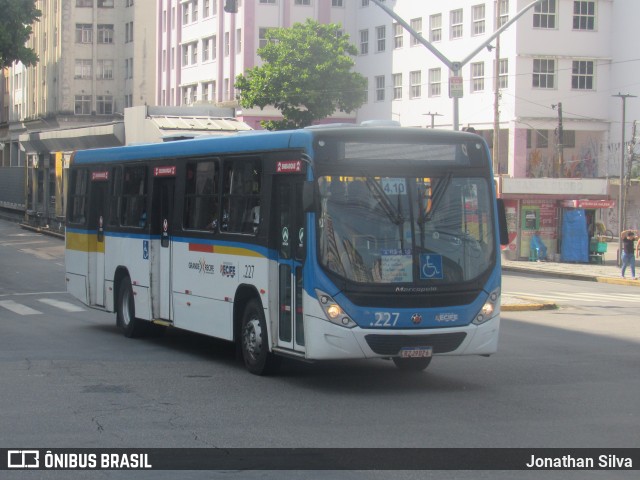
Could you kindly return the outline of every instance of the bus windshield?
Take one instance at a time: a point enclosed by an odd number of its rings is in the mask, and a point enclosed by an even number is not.
[[[367,176],[353,177],[323,176],[318,179],[321,197],[321,209],[319,217],[319,257],[321,265],[330,272],[352,282],[366,284],[394,284],[453,283],[472,280],[486,271],[495,259],[495,243],[493,235],[491,190],[486,178],[447,173],[442,173],[437,176],[425,177],[395,177]]]

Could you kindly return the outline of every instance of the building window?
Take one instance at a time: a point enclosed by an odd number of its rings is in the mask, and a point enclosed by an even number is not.
[[[183,45],[183,49],[182,62],[183,66],[185,66],[189,64],[189,45]]]
[[[386,26],[378,26],[376,28],[377,46],[376,44],[377,52],[381,52],[385,51],[386,47]]]
[[[294,3],[296,5],[303,5],[307,6],[311,5],[311,0],[295,0]]]
[[[393,100],[401,100],[402,98],[402,74],[400,73],[398,74],[394,74],[392,75],[393,87]]]
[[[276,0],[260,0],[259,3],[262,4],[276,4]]]
[[[551,89],[555,88],[555,60],[551,59],[533,59],[533,77],[532,86],[535,88]]]
[[[418,18],[411,19],[410,24],[411,28],[420,35],[422,35],[422,17]],[[411,34],[410,41],[410,46],[416,46],[420,44],[420,42],[412,35]]]
[[[368,45],[369,33],[368,29],[364,29],[366,30],[360,30],[360,55],[364,55],[368,54]]]
[[[98,7],[101,8],[113,8],[114,6],[114,0],[98,0]]]
[[[134,25],[133,21],[125,24],[125,43],[133,42],[133,31]]]
[[[230,54],[230,34],[229,32],[225,32],[224,37],[224,54],[225,56],[229,56]]]
[[[594,61],[572,61],[572,89],[585,90],[594,90]]]
[[[332,7],[343,7],[343,0],[332,0]]]
[[[499,16],[498,27],[500,27],[507,23],[509,19],[509,0],[499,0]]]
[[[393,23],[394,41],[394,49],[398,49],[403,47],[403,26],[397,23]]]
[[[79,8],[88,7],[93,7],[94,1],[95,0],[76,0],[76,7],[81,7]]]
[[[92,24],[76,24],[76,28],[75,43],[92,43],[93,39],[93,28]]]
[[[410,74],[410,99],[414,99],[421,98],[421,82],[422,84],[421,75],[421,71],[411,71]]]
[[[191,64],[195,66],[198,62],[198,44],[197,42],[193,42],[190,46],[191,46]]]
[[[114,26],[110,24],[99,24],[97,27],[97,43],[102,44],[113,44]]]
[[[574,1],[573,18],[573,30],[588,30],[593,31],[595,28],[595,1]]]
[[[480,35],[485,33],[485,4],[477,5],[472,7],[472,35]]]
[[[429,97],[437,97],[441,96],[441,68],[435,68],[429,70]]]
[[[503,89],[508,88],[508,59],[500,59],[498,67],[499,69],[499,89]]]
[[[114,61],[112,60],[98,60],[97,65],[96,79],[106,79],[110,80],[114,78],[113,77]]]
[[[113,114],[113,95],[98,95],[96,98],[96,113],[99,115],[109,115]]]
[[[75,59],[75,68],[74,79],[88,79],[92,78],[92,59]]]
[[[457,39],[462,37],[463,33],[463,9],[457,9],[450,12],[450,39]]]
[[[384,101],[385,99],[385,76],[377,76],[375,77],[376,93],[376,101]]]
[[[259,28],[259,48],[263,48],[266,46],[269,41],[267,38],[267,34],[270,29],[270,28],[265,27],[263,28]]]
[[[206,38],[202,40],[202,62],[204,62],[209,61],[210,51],[210,38]]]
[[[369,0],[361,0],[361,7],[365,7],[369,6]]]
[[[239,27],[237,30],[236,28],[236,34],[235,38],[236,42],[236,49],[235,53],[237,54],[241,53],[242,49],[242,31]]]
[[[534,6],[533,23],[534,28],[552,29],[556,29],[556,0],[543,0],[542,3],[537,4]]]
[[[210,16],[210,0],[203,0],[203,18],[206,18]]]
[[[536,148],[548,148],[548,131],[546,130],[536,130]]]
[[[430,25],[429,26],[430,30],[429,31],[429,41],[433,43],[433,42],[437,42],[441,41],[442,37],[442,14],[435,14],[430,16],[429,21]]]
[[[189,103],[190,96],[189,93],[189,87],[183,87],[182,90],[182,104],[184,105],[188,105]]]
[[[198,0],[194,0],[196,1],[191,2],[192,16],[191,21],[193,22],[197,22],[198,20],[198,13],[199,15],[198,8]]]
[[[474,63],[471,63],[471,92],[480,92],[484,90],[484,62],[478,62]]]
[[[74,113],[77,115],[91,115],[91,107],[92,95],[75,95],[75,104]]]

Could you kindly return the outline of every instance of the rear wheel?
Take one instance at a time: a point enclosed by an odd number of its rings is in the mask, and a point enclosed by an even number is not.
[[[431,357],[421,358],[412,358],[392,357],[393,362],[400,370],[410,372],[417,372],[425,370],[431,362]]]
[[[145,326],[142,321],[135,317],[135,304],[131,282],[129,277],[125,277],[121,282],[118,293],[117,308],[117,325],[123,332],[126,337],[132,338],[140,336],[143,332]]]
[[[248,302],[243,315],[241,333],[241,349],[243,360],[248,371],[257,375],[268,375],[276,372],[280,366],[281,358],[269,352],[268,337],[264,312],[259,301],[254,299]]]

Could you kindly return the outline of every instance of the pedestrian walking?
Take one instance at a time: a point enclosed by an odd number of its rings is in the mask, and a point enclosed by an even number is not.
[[[637,239],[637,231],[633,230],[626,230],[620,233],[623,247],[621,259],[622,269],[621,274],[622,278],[625,278],[625,274],[627,267],[630,267],[632,278],[636,280],[635,267],[635,255],[640,253],[640,242],[637,247],[633,244]]]

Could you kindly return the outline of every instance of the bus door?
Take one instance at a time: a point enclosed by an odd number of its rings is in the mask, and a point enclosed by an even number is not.
[[[108,171],[100,172],[94,171],[91,174],[88,227],[90,232],[97,232],[94,238],[92,233],[91,238],[95,239],[95,243],[91,242],[92,247],[88,249],[89,257],[89,270],[88,274],[89,300],[90,305],[104,306],[105,292],[105,245],[104,226],[107,220],[107,211],[109,198],[108,191],[108,183],[109,175]]]
[[[273,185],[276,229],[274,233],[277,237],[278,265],[278,302],[277,345],[282,348],[303,352],[305,348],[303,321],[303,270],[304,266],[306,237],[302,196],[304,175],[281,174],[275,175]]]
[[[150,218],[151,224],[151,250],[150,254],[151,268],[151,278],[152,318],[172,320],[171,303],[171,277],[173,214],[173,209],[175,198],[175,182],[176,166],[168,166],[164,167],[153,167],[153,187],[152,210]]]

